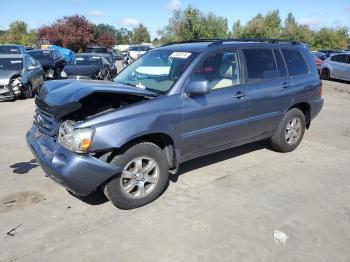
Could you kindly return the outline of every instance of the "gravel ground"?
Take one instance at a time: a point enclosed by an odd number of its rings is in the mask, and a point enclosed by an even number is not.
[[[265,143],[254,143],[188,162],[182,165],[179,175],[173,177],[165,193],[153,203],[138,209],[127,211],[117,209],[100,194],[95,194],[83,199],[76,198],[47,178],[35,162],[25,142],[24,135],[31,125],[34,108],[33,99],[0,104],[0,151],[0,261],[54,261],[256,261],[326,261],[350,261],[350,83],[324,81],[324,88],[326,101],[322,112],[312,123],[299,148],[292,153],[282,154],[271,151]]]

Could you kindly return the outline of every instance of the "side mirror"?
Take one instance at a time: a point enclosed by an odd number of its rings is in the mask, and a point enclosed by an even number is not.
[[[35,69],[36,67],[32,65],[28,67],[28,71],[31,71]]]
[[[198,80],[190,82],[187,88],[186,92],[189,96],[200,95],[205,95],[209,93],[210,91],[209,82],[206,80]]]

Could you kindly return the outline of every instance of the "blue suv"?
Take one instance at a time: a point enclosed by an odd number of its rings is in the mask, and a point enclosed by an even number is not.
[[[182,162],[250,142],[269,139],[274,149],[280,152],[292,152],[300,143],[307,128],[323,106],[322,85],[311,55],[304,45],[283,40],[242,40],[209,40],[175,43],[151,50],[124,69],[112,82],[64,80],[46,82],[36,97],[36,111],[33,125],[26,136],[28,144],[40,165],[50,178],[75,194],[84,196],[100,188],[115,206],[124,209],[136,208],[155,200],[166,188],[169,173],[175,173]]]

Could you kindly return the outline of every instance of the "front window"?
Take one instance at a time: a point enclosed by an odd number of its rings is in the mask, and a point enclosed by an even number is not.
[[[145,54],[127,67],[117,76],[115,77],[114,81],[120,83],[150,90],[162,94],[166,93],[174,85],[178,79],[197,55],[197,53],[187,52],[182,52],[159,50],[155,50]]]
[[[92,66],[90,65],[101,65],[101,57],[99,56],[76,56],[72,62],[73,65]]]
[[[22,58],[15,59],[13,58],[0,58],[0,69],[3,70],[22,70],[23,68],[23,62]]]

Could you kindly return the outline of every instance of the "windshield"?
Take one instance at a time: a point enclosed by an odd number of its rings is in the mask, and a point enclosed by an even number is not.
[[[73,65],[80,65],[84,66],[97,65],[101,65],[101,57],[99,56],[76,56],[72,62]]]
[[[45,64],[50,63],[51,57],[51,52],[49,51],[31,51],[29,52],[30,56],[31,56],[37,60],[42,64]]]
[[[118,75],[115,77],[114,81],[125,84],[140,87],[138,88],[148,89],[155,92],[163,94],[168,91],[182,74],[197,55],[197,53],[168,51],[160,50],[155,50],[145,54],[127,67]]]
[[[22,70],[23,68],[23,62],[22,58],[15,58],[17,59],[11,58],[0,58],[0,70]]]
[[[15,46],[0,46],[0,54],[18,54],[20,53],[18,48]]]

